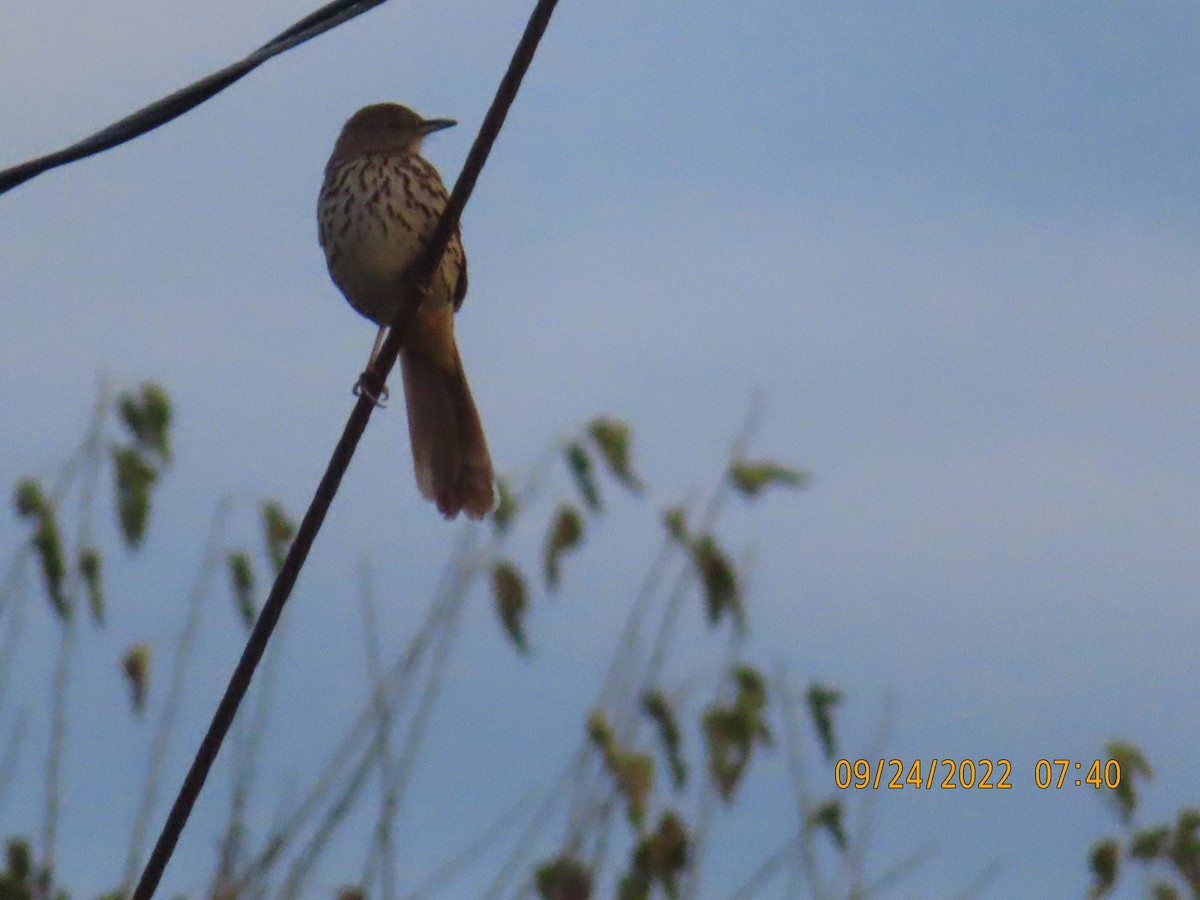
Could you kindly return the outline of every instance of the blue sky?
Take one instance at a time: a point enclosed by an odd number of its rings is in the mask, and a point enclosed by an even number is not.
[[[571,605],[536,604],[533,663],[514,662],[499,641],[482,593],[469,613],[408,825],[443,852],[463,808],[501,808],[571,753],[621,621],[654,535],[653,508],[699,496],[758,391],[764,408],[754,450],[812,470],[811,488],[729,516],[722,533],[750,569],[753,657],[845,688],[847,745],[865,749],[890,703],[889,757],[1010,757],[1023,768],[1011,795],[897,792],[878,799],[878,866],[932,843],[937,855],[899,894],[947,897],[994,859],[1004,864],[985,896],[1079,896],[1089,842],[1113,827],[1098,796],[1037,792],[1031,766],[1040,757],[1092,758],[1111,737],[1137,740],[1158,771],[1146,798],[1151,821],[1200,796],[1190,724],[1200,718],[1195,672],[1200,421],[1200,62],[1200,13],[1189,3],[648,4],[563,2],[463,220],[472,287],[459,322],[460,345],[500,470],[527,470],[555,435],[602,411],[629,419],[650,497],[644,508],[622,500],[564,588]],[[322,167],[343,120],[360,105],[389,98],[462,124],[426,143],[448,180],[456,173],[525,21],[527,3],[393,2],[265,66],[195,112],[130,145],[43,176],[0,198],[0,483],[53,470],[82,426],[97,378],[160,380],[176,397],[178,461],[162,493],[145,565],[124,564],[110,632],[84,643],[74,709],[115,708],[73,733],[60,856],[65,879],[83,895],[111,886],[131,813],[110,817],[140,773],[149,729],[125,722],[111,659],[131,639],[168,645],[218,495],[273,495],[297,513],[307,501],[343,421],[374,330],[347,308],[326,275],[313,216]],[[416,500],[399,406],[375,417],[295,597],[284,652],[287,687],[272,720],[275,760],[263,793],[305,781],[363,691],[357,567],[371,560],[392,650],[400,646],[455,532]],[[101,7],[69,2],[8,8],[0,17],[0,106],[5,118],[2,166],[57,148],[238,57],[309,10],[284,0],[126,2]],[[216,591],[167,789],[173,789],[240,646]],[[218,773],[164,886],[193,892],[203,885],[227,786]],[[784,761],[775,755],[730,828],[770,816]],[[0,808],[0,831],[35,830],[41,794],[31,785]],[[714,864],[705,896],[724,897],[751,868],[736,852]],[[7,707],[45,702],[47,672],[30,662]],[[37,785],[44,734],[35,714],[18,784]],[[38,609],[27,616],[26,660],[52,644]],[[676,674],[713,673],[721,662],[713,647]],[[463,775],[474,766],[501,768],[504,779]],[[21,532],[7,520],[0,537],[11,548]]]

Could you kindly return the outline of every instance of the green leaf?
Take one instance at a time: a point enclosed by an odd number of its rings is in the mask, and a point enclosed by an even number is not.
[[[1108,794],[1116,806],[1119,817],[1126,823],[1131,821],[1136,810],[1138,801],[1137,788],[1137,780],[1149,780],[1153,774],[1149,763],[1138,747],[1132,743],[1120,741],[1113,741],[1106,744],[1105,748],[1108,758],[1117,762],[1120,768],[1120,780],[1118,786]]]
[[[602,710],[597,709],[590,713],[587,722],[587,730],[589,738],[597,747],[606,759],[615,752],[613,734],[606,716]]]
[[[616,783],[618,790],[626,799],[627,818],[636,829],[640,830],[643,823],[646,806],[653,784],[654,767],[652,757],[627,750],[619,746],[604,713],[600,710],[593,710],[588,716],[587,727],[590,740],[600,750],[607,770]]]
[[[562,505],[557,510],[548,533],[544,553],[544,575],[548,589],[552,591],[556,589],[560,580],[560,562],[562,555],[580,545],[583,535],[583,519],[578,510],[572,506]]]
[[[674,711],[662,692],[656,690],[645,694],[642,699],[642,709],[655,724],[658,732],[659,740],[665,753],[672,777],[672,783],[676,790],[681,790],[686,781],[687,769],[682,754],[682,738]]]
[[[26,478],[18,482],[14,495],[14,505],[17,513],[21,518],[36,521],[36,526],[32,539],[32,544],[39,561],[46,593],[57,618],[64,622],[70,619],[71,612],[69,599],[65,592],[66,565],[63,543],[55,512],[47,500],[39,482],[34,479]]]
[[[759,461],[735,460],[731,465],[729,472],[734,487],[744,496],[748,498],[754,497],[768,487],[779,486],[797,489],[805,485],[810,477],[807,472],[783,466],[770,461]]]
[[[594,419],[589,425],[588,431],[601,454],[611,474],[633,492],[638,493],[643,489],[643,485],[632,469],[630,458],[630,430],[628,425],[616,419],[602,417]]]
[[[130,690],[132,708],[140,716],[144,711],[148,687],[148,680],[150,661],[150,653],[148,645],[142,643],[138,643],[129,648],[123,657],[121,667]]]
[[[1148,861],[1165,854],[1170,837],[1170,829],[1164,826],[1141,830],[1135,833],[1131,839],[1129,851],[1130,856],[1144,861]]]
[[[619,884],[616,896],[617,900],[649,900],[650,896],[651,884],[643,873],[636,871],[631,871],[622,878]]]
[[[767,702],[767,692],[765,679],[754,667],[743,665],[738,665],[733,667],[731,671],[738,690],[735,700],[735,706],[746,711],[748,715],[758,718],[765,709]],[[763,736],[770,740],[768,731],[764,721],[759,729]]]
[[[105,609],[101,578],[102,560],[99,550],[93,547],[85,547],[79,553],[78,568],[84,582],[87,591],[91,615],[94,625],[103,626],[105,621]]]
[[[6,850],[7,874],[20,885],[25,885],[31,876],[33,867],[31,850],[28,842],[21,838],[10,838],[6,844]]]
[[[56,616],[62,623],[71,620],[72,610],[65,589],[65,578],[66,574],[65,553],[56,515],[52,508],[46,507],[42,512],[33,539],[33,546],[38,557],[48,598]]]
[[[598,488],[593,473],[591,461],[584,447],[579,442],[572,442],[565,449],[566,460],[574,482],[588,508],[595,512],[599,512],[601,508],[601,502]]]
[[[686,512],[681,506],[675,506],[663,511],[663,523],[669,535],[677,542],[686,546],[691,543],[691,536],[687,526]]]
[[[48,505],[42,487],[36,479],[26,478],[18,482],[14,495],[14,507],[19,517],[27,519],[39,519],[47,509]]]
[[[831,760],[836,752],[836,742],[834,734],[833,710],[842,700],[840,692],[833,688],[817,683],[812,683],[806,694],[809,712],[821,744],[823,752],[827,760]]]
[[[653,833],[642,838],[634,849],[632,865],[625,879],[633,890],[642,890],[635,896],[648,896],[650,888],[657,882],[668,899],[680,897],[678,879],[688,865],[690,853],[690,836],[682,819],[672,810],[667,810],[661,815],[657,830]]]
[[[132,548],[137,547],[144,538],[150,509],[150,491],[158,478],[158,470],[154,465],[146,461],[138,450],[132,447],[115,447],[112,452],[115,470],[116,498],[119,519],[125,543]]]
[[[1185,807],[1180,810],[1178,817],[1177,830],[1190,834],[1196,831],[1200,826],[1200,810],[1190,807]]]
[[[245,552],[238,551],[228,554],[228,563],[235,606],[244,626],[249,629],[253,626],[256,615],[256,605],[254,601],[255,578],[250,558]]]
[[[1185,806],[1178,814],[1174,840],[1171,849],[1171,858],[1179,869],[1192,872],[1200,871],[1200,841],[1197,837],[1197,831],[1200,827],[1200,810]]]
[[[491,517],[494,528],[497,534],[504,534],[511,525],[518,511],[517,502],[505,478],[497,476],[496,480],[497,496],[497,503]]]
[[[731,616],[738,631],[744,630],[745,622],[741,598],[734,569],[713,538],[707,535],[695,541],[691,548],[693,560],[703,584],[706,601],[707,618],[710,626],[716,626],[725,615]]]
[[[117,406],[122,420],[139,448],[146,452],[154,454],[164,463],[170,460],[169,428],[172,416],[171,402],[166,392],[157,384],[146,382],[141,385],[140,393],[124,392],[118,399]]]
[[[830,800],[813,810],[806,824],[811,829],[822,828],[830,835],[838,849],[844,852],[847,848],[848,841],[842,818],[842,808],[839,802],[835,800]]]
[[[584,865],[572,857],[563,855],[539,866],[535,874],[535,882],[540,900],[589,900],[592,888],[592,877]]]
[[[630,823],[635,829],[640,831],[644,822],[647,804],[653,788],[654,774],[654,761],[650,755],[629,752],[622,752],[614,755],[610,769],[619,786],[621,793],[625,796],[627,817]]]
[[[261,512],[265,544],[276,576],[282,568],[296,531],[295,525],[283,510],[282,506],[274,501],[268,501],[262,504]]]
[[[1118,876],[1120,848],[1116,841],[1110,839],[1096,843],[1092,848],[1089,855],[1089,865],[1095,880],[1089,891],[1089,897],[1100,897],[1107,893],[1115,884]]]
[[[493,566],[491,579],[493,596],[497,612],[502,624],[513,643],[521,653],[528,653],[528,646],[523,624],[528,605],[528,597],[525,582],[519,571],[510,561],[501,560]]]
[[[710,775],[721,796],[727,803],[731,801],[757,744],[770,745],[773,739],[764,717],[767,700],[765,682],[757,671],[747,666],[733,667],[731,674],[737,686],[737,693],[733,701],[726,706],[716,705],[709,708],[702,721],[708,751]]]

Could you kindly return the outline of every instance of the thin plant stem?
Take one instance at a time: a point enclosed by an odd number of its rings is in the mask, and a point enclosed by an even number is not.
[[[28,718],[28,708],[23,706],[19,709],[14,727],[3,756],[0,760],[0,810],[3,805],[15,766],[15,762],[24,739]]]
[[[6,611],[9,615],[9,621],[5,630],[3,642],[0,646],[0,711],[3,707],[18,640],[23,631],[27,601],[27,597],[24,591],[16,594],[14,585],[15,600],[0,612],[1,617]]]
[[[924,867],[935,856],[935,846],[929,844],[914,852],[887,869],[869,885],[856,887],[848,894],[849,900],[858,900],[881,895],[895,887],[902,879]]]
[[[413,718],[397,772],[391,773],[389,788],[395,793],[397,805],[425,729],[449,651],[454,641],[459,613],[465,602],[470,582],[470,573],[462,561],[469,556],[474,528],[462,530],[463,542],[454,554],[449,569],[453,574],[448,590],[438,604],[445,609],[442,623],[434,638],[426,687]],[[279,895],[284,900],[298,896],[305,880],[315,865],[329,840],[351,810],[365,783],[376,756],[375,742],[370,743],[339,796],[331,806],[314,834],[297,855]]]
[[[102,380],[93,404],[90,418],[80,443],[60,469],[49,493],[48,504],[52,509],[57,509],[72,484],[80,466],[97,451],[109,413],[111,398],[106,381]],[[34,548],[32,540],[27,540],[17,551],[12,558],[0,583],[0,615],[2,615],[9,599],[24,573],[24,567],[32,557]]]
[[[377,605],[370,581],[369,571],[364,564],[360,594],[364,633],[363,639],[369,678],[377,716],[375,752],[378,763],[381,795],[380,806],[373,839],[362,879],[362,888],[369,889],[373,875],[373,862],[378,858],[380,866],[381,896],[384,900],[393,900],[396,891],[392,824],[397,803],[397,796],[390,784],[392,715],[385,696],[385,684],[379,637]]]
[[[67,713],[70,674],[80,605],[79,600],[81,579],[77,567],[72,566],[64,591],[67,597],[65,614],[61,617],[61,637],[53,684],[51,707],[51,731],[46,764],[45,802],[42,864],[53,879],[56,859],[58,825],[62,795],[61,767],[66,743]],[[101,462],[100,439],[110,401],[110,392],[106,382],[102,381],[93,405],[91,424],[82,446],[82,453],[78,458],[81,469],[79,524],[75,545],[81,550],[90,545],[95,493]],[[52,894],[53,880],[46,894]]]
[[[698,811],[689,842],[689,855],[692,861],[684,876],[681,898],[693,898],[699,896],[700,892],[704,855],[717,798],[712,778],[702,778],[700,788],[701,794]],[[713,704],[719,701],[725,679],[725,673],[729,672],[738,656],[743,636],[738,630],[734,629],[730,633],[725,655],[720,671],[716,694],[713,698]]]
[[[61,625],[59,646],[53,682],[51,706],[51,733],[46,760],[44,814],[42,838],[42,864],[50,873],[54,872],[58,821],[61,802],[61,765],[66,736],[66,714],[67,692],[76,625],[73,616],[68,615]]]
[[[471,549],[466,547],[462,558],[463,562],[454,589],[454,601],[450,608],[445,629],[435,645],[424,692],[419,701],[395,767],[391,772],[387,788],[389,813],[394,819],[401,805],[427,731],[444,680],[444,676],[457,635],[457,630],[475,572],[467,561]]]
[[[179,635],[173,656],[169,684],[148,760],[142,791],[132,831],[122,883],[122,893],[127,894],[133,884],[143,857],[147,828],[157,800],[162,771],[170,738],[175,728],[193,648],[200,624],[204,604],[212,579],[219,570],[226,528],[232,504],[230,498],[223,498],[217,505],[212,517],[198,573],[189,597],[187,617]]]
[[[677,572],[664,605],[647,660],[639,674],[636,662],[636,635],[642,631],[641,623],[648,614],[657,588],[672,559],[678,552],[677,542],[668,538],[643,580],[613,661],[601,696],[613,707],[614,729],[623,747],[634,744],[641,726],[640,698],[656,684],[665,662],[683,604],[695,579],[694,570],[689,560],[685,560]],[[605,769],[584,743],[584,770],[574,792],[565,841],[566,846],[582,846],[584,829],[592,827],[606,833],[611,828],[616,805],[611,802],[613,788],[607,784]],[[724,473],[710,494],[701,517],[698,534],[710,533],[730,493],[730,480]],[[741,430],[733,442],[730,459],[740,459],[758,424],[762,404],[756,395]],[[617,691],[624,671],[635,687],[622,698]],[[596,836],[596,853],[603,854],[608,842],[606,834]]]
[[[851,841],[849,849],[845,856],[846,875],[850,886],[849,895],[853,897],[869,896],[873,891],[865,890],[865,855],[871,843],[875,819],[874,810],[878,794],[874,791],[864,791],[860,793],[859,824],[856,837]],[[891,730],[892,702],[890,698],[885,698],[878,726],[865,758],[884,758],[884,748]]]
[[[823,900],[827,895],[811,841],[808,836],[807,826],[812,812],[812,804],[808,794],[804,770],[803,741],[797,709],[800,700],[791,692],[784,667],[781,663],[777,668],[776,683],[784,724],[785,749],[796,799],[799,828],[797,838],[799,867],[804,876],[814,900]]]
[[[234,887],[238,893],[253,879],[262,877],[278,860],[283,851],[297,836],[337,784],[343,770],[357,758],[360,747],[377,733],[377,708],[375,699],[371,697],[332,755],[316,782],[293,812],[274,830],[266,845],[239,877]],[[442,626],[449,609],[448,597],[454,580],[460,545],[467,537],[460,532],[455,547],[443,568],[435,594],[435,601],[431,603],[425,619],[404,650],[390,666],[385,681],[385,698],[390,715],[394,719],[415,677],[414,673]]]
[[[224,835],[219,844],[217,864],[209,894],[213,897],[223,897],[228,891],[228,885],[235,875],[244,848],[245,838],[244,827],[246,799],[245,784],[245,773],[248,769],[248,748],[249,738],[244,720],[239,717],[233,722],[231,744],[231,767],[233,773],[229,812],[224,829]]]
[[[239,892],[251,881],[264,875],[278,860],[284,849],[289,846],[312,816],[316,814],[327,795],[334,789],[343,770],[354,760],[359,747],[374,734],[376,721],[375,704],[371,698],[330,757],[321,774],[295,809],[272,833],[266,844],[238,877],[235,887]],[[398,695],[406,691],[414,670],[423,657],[445,613],[444,605],[432,604],[424,623],[389,669],[387,695],[389,706],[393,711],[398,704]]]
[[[283,654],[282,641],[286,632],[286,609],[276,633],[275,641],[268,649],[264,658],[262,675],[257,686],[253,713],[248,723],[242,718],[235,719],[234,727],[242,726],[235,733],[233,776],[230,804],[230,810],[216,882],[221,885],[228,883],[234,876],[244,849],[245,837],[245,813],[254,783],[268,721],[275,694],[275,688]]]
[[[478,861],[485,851],[518,821],[533,805],[533,793],[527,793],[501,813],[473,842],[433,871],[412,891],[403,900],[422,900],[432,895],[456,876]]]
[[[729,900],[749,900],[766,887],[787,861],[794,856],[798,848],[804,841],[802,833],[798,832],[786,840],[781,847],[769,855],[734,894],[730,895]],[[799,896],[794,893],[789,893],[788,896]]]
[[[520,835],[509,855],[483,896],[483,900],[498,900],[519,868],[527,864],[532,854],[533,845],[541,831],[547,827],[553,810],[561,801],[561,794],[569,784],[580,777],[584,766],[590,754],[590,746],[584,745],[575,753],[545,797],[530,817],[529,823]]]
[[[664,665],[676,626],[676,622],[689,586],[695,580],[691,567],[685,567],[678,578],[664,611],[642,679],[642,690],[649,690],[657,680]],[[730,479],[723,475],[710,497],[702,516],[699,533],[704,534],[711,531],[730,493]],[[731,460],[740,459],[744,454],[745,448],[753,434],[757,430],[761,409],[761,402],[755,397],[743,428],[735,440],[730,455]]]

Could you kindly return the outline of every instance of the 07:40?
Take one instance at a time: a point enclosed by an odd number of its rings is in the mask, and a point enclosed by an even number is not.
[[[1081,772],[1084,764],[1066,759],[1057,759],[1053,760],[1041,759],[1035,764],[1035,784],[1040,789],[1056,788],[1061,790],[1067,783],[1067,776],[1072,768]],[[1121,764],[1115,759],[1103,760],[1093,760],[1088,768],[1086,777],[1074,781],[1074,786],[1090,785],[1098,789],[1103,788],[1115,789],[1121,784]]]

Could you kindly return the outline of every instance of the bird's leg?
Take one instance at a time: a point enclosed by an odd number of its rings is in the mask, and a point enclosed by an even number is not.
[[[354,396],[367,396],[376,406],[385,407],[390,395],[385,383],[377,396],[366,387],[365,380],[367,373],[373,368],[390,327],[382,324],[379,329],[371,351],[365,371],[360,375],[353,389]],[[430,286],[428,282],[420,282],[414,287],[418,300],[418,309],[424,303],[430,292]]]
[[[354,396],[365,396],[377,406],[381,408],[385,407],[390,394],[385,383],[382,387],[378,396],[367,388],[365,381],[367,374],[374,366],[388,330],[388,326],[380,326],[369,357],[366,369],[359,377],[354,386],[353,391]]]
[[[369,370],[374,364],[382,347],[383,342],[389,326],[384,325],[379,327],[368,361],[366,368]]]

